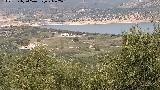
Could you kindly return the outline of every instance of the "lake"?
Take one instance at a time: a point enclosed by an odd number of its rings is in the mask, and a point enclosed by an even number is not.
[[[102,33],[102,34],[106,33],[111,34],[120,34],[124,31],[128,31],[131,27],[137,25],[133,23],[114,23],[112,24],[108,24],[92,25],[50,25],[44,26],[42,27],[47,28],[59,29],[63,30],[78,31],[83,32],[98,33]],[[142,29],[148,32],[154,31],[153,30],[154,28],[153,23],[139,23],[138,26]]]
[[[94,32],[99,33],[103,33],[116,34],[120,34],[124,31],[128,31],[131,27],[135,25],[134,23],[114,23],[112,24],[93,25],[49,25],[44,27],[51,28],[60,29],[74,31],[87,32],[96,33]],[[47,11],[47,10],[50,6],[50,4],[34,3],[23,3],[25,4],[13,2],[11,3],[1,2],[0,5],[0,9],[1,9],[8,12],[21,12],[19,11],[29,12],[33,10],[33,11],[35,10],[36,12],[37,8],[41,8],[42,10]],[[154,27],[152,23],[139,23],[139,26],[143,29],[147,31],[152,31]]]

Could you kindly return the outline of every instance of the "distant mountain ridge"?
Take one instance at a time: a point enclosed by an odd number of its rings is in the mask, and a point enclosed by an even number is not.
[[[145,8],[152,7],[156,7],[160,6],[160,0],[137,0],[136,2],[134,1],[128,1],[127,3],[123,3],[117,7],[121,8]]]
[[[160,5],[160,0],[64,0],[64,2],[62,3],[44,3],[46,4],[42,3],[18,3],[17,1],[19,0],[14,0],[15,2],[13,3],[7,3],[3,1],[0,2],[0,10],[5,11],[13,12],[24,11],[33,11],[38,9],[39,10],[43,9],[41,10],[47,11],[49,9],[64,9],[68,10],[66,9],[83,8],[95,8],[93,9],[97,8],[101,9],[116,8],[135,8],[156,7]]]
[[[120,6],[124,5],[124,7],[129,8],[136,7],[141,7],[150,6],[159,5],[160,1],[160,0],[65,0],[64,3],[62,3],[64,7],[81,7],[83,4],[85,7],[94,8],[103,8],[101,9],[110,8],[120,8]],[[85,4],[81,3],[84,1],[85,1]],[[128,7],[127,6],[127,5],[131,5]]]
[[[47,3],[47,4],[41,3],[36,3],[32,4],[33,7],[37,7],[37,5],[42,5],[46,6],[45,5],[47,6],[48,4],[50,5],[55,6],[53,5],[58,5],[62,7],[69,8],[80,7],[84,6],[90,8],[104,8],[102,9],[107,8],[114,8],[124,3],[127,3],[132,1],[133,2],[137,2],[137,0],[64,0],[64,2],[62,3]],[[18,6],[16,7],[21,6],[28,6],[25,4],[16,2],[19,0],[12,0],[17,3],[12,3],[10,4],[5,2],[3,2],[2,6],[11,7],[14,6],[14,7]],[[85,3],[82,2],[85,1]],[[8,6],[6,5],[8,4]]]

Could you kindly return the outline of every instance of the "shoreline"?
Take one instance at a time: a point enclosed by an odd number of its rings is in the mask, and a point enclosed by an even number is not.
[[[66,22],[51,22],[49,21],[44,24],[43,24],[40,22],[25,23],[24,23],[20,21],[13,22],[15,21],[9,22],[4,23],[6,24],[1,24],[0,27],[11,26],[31,26],[36,27],[41,26],[45,26],[60,25],[69,25],[73,26],[76,25],[74,26],[87,25],[101,25],[116,24],[132,24],[147,23],[152,23],[148,20],[144,21],[145,20],[141,20],[131,21],[127,20],[125,21],[87,21],[73,22],[68,22],[70,21]]]
[[[129,21],[115,22],[98,22],[100,21],[94,22],[90,22],[86,21],[82,22],[47,22],[49,23],[42,25],[38,25],[40,26],[44,26],[57,25],[103,25],[107,24],[105,25],[110,24],[127,24],[134,23],[132,24],[146,23],[150,23],[150,21],[146,21],[140,20],[142,21]],[[32,26],[32,25],[31,24],[31,26]],[[33,24],[33,26],[34,26],[34,25]]]

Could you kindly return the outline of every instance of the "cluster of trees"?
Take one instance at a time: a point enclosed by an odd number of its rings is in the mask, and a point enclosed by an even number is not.
[[[159,28],[154,28],[156,29],[153,33],[149,33],[143,32],[135,27],[129,32],[123,34],[122,39],[123,37],[123,44],[122,48],[119,52],[103,54],[91,57],[98,62],[92,64],[84,63],[76,61],[71,58],[65,61],[64,58],[57,58],[47,50],[47,48],[40,46],[26,53],[22,54],[10,54],[4,53],[0,54],[0,89],[5,90],[159,90],[160,88],[160,33]]]

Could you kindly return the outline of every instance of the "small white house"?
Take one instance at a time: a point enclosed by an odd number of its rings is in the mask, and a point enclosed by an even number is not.
[[[23,46],[19,47],[19,49],[24,50],[31,50],[35,48],[36,46],[36,44],[31,44],[31,43],[27,46]]]
[[[37,46],[42,46],[40,45],[45,46],[49,46],[47,44],[43,43],[36,42],[34,43],[30,43],[29,45],[25,46],[20,46],[19,49],[24,50],[31,50],[35,48]]]
[[[69,49],[73,49],[75,47],[70,46]]]
[[[62,33],[61,32],[60,37],[69,37],[71,35],[68,33]]]
[[[75,35],[71,33],[72,34],[66,33],[62,33],[58,35],[60,36],[58,37],[83,37],[80,35]]]

